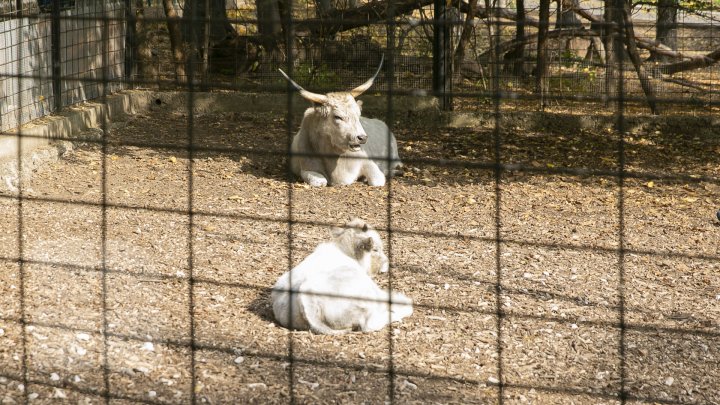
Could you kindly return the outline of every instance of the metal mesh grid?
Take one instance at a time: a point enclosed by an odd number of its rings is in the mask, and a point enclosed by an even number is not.
[[[62,12],[60,19],[60,47],[61,58],[60,75],[63,79],[62,96],[62,105],[70,105],[100,97],[104,92],[102,85],[106,84],[101,80],[103,69],[107,69],[105,76],[110,84],[109,92],[121,90],[124,74],[126,30],[125,13],[125,4],[121,1],[89,1],[78,1],[76,7]]]
[[[0,130],[6,131],[49,114],[61,106],[66,106],[99,97],[103,92],[100,70],[107,69],[108,81],[124,78],[125,39],[125,5],[121,2],[87,1],[57,2],[59,15],[54,19],[52,15],[52,2],[24,2],[25,9],[19,14],[23,18],[15,18],[18,14],[12,9],[0,23],[0,50],[3,56],[0,63]],[[124,87],[122,81],[112,82],[109,91],[116,91]],[[57,45],[53,45],[53,24],[57,25]],[[63,92],[58,105],[55,91]],[[53,86],[60,83],[62,77],[62,88],[54,90]],[[53,72],[54,65],[59,67],[59,72]]]
[[[187,92],[184,127],[177,128],[179,135],[172,143],[156,143],[151,139],[123,140],[122,147],[150,146],[155,150],[187,158],[186,174],[176,186],[187,192],[186,198],[175,204],[150,204],[141,200],[128,203],[107,201],[111,194],[108,171],[113,160],[106,137],[93,141],[101,149],[99,197],[86,202],[24,195],[20,185],[20,195],[8,197],[17,205],[17,221],[12,231],[19,248],[5,257],[18,274],[20,307],[14,317],[3,315],[3,320],[23,336],[22,348],[14,350],[19,360],[13,369],[0,373],[4,378],[21,382],[23,388],[15,390],[21,400],[29,401],[33,385],[45,389],[61,388],[72,393],[95,396],[108,402],[122,400],[152,403],[199,402],[206,398],[199,383],[205,362],[214,356],[239,356],[238,348],[198,341],[197,330],[202,314],[198,313],[199,301],[207,299],[203,294],[221,286],[239,290],[260,288],[251,282],[222,282],[197,276],[197,257],[205,254],[197,237],[197,224],[206,217],[242,222],[244,227],[276,227],[281,235],[288,236],[285,242],[288,270],[296,260],[298,229],[308,226],[331,227],[334,223],[296,220],[297,197],[293,187],[287,187],[283,200],[287,202],[287,210],[266,217],[198,210],[196,188],[202,183],[196,176],[196,157],[205,154],[267,154],[282,158],[287,151],[268,147],[263,150],[204,145],[199,135],[202,123],[196,114],[199,83],[191,82],[180,88]],[[534,390],[596,400],[616,400],[622,403],[635,399],[666,403],[682,403],[679,399],[629,394],[626,360],[631,341],[641,335],[667,340],[670,348],[676,336],[713,340],[719,337],[716,329],[660,328],[629,324],[626,318],[625,297],[626,269],[633,256],[683,257],[718,262],[718,256],[647,251],[627,248],[625,227],[627,180],[673,180],[690,183],[705,182],[717,184],[717,177],[664,172],[648,173],[627,172],[625,167],[626,97],[632,79],[620,75],[618,97],[611,102],[618,125],[610,141],[618,149],[614,169],[525,165],[506,161],[505,147],[513,142],[503,125],[503,104],[515,102],[506,92],[514,88],[502,80],[491,80],[478,92],[455,86],[457,97],[476,100],[490,96],[493,125],[489,135],[491,156],[472,163],[432,158],[406,160],[411,165],[463,166],[488,182],[493,200],[492,208],[481,213],[493,218],[493,233],[485,236],[469,236],[433,229],[421,231],[397,227],[393,206],[397,201],[391,181],[382,202],[386,207],[385,223],[378,227],[385,232],[391,261],[395,242],[404,236],[416,234],[424,238],[443,240],[449,245],[464,241],[483,242],[492,253],[494,280],[485,283],[493,290],[494,310],[472,305],[465,307],[422,303],[417,306],[473,317],[490,317],[494,323],[495,351],[493,379],[477,380],[421,370],[396,369],[393,329],[387,331],[387,362],[369,371],[386,380],[387,400],[398,403],[398,375],[427,378],[432,381],[461,383],[476,386],[484,384],[494,391],[493,398],[500,402],[510,399],[513,391]],[[615,321],[584,321],[584,325],[617,334],[618,339],[610,342],[617,354],[619,384],[596,392],[575,387],[547,386],[537,383],[508,383],[503,361],[510,355],[505,343],[515,323],[543,323],[560,320],[552,317],[514,314],[504,309],[504,298],[512,294],[528,294],[524,289],[506,285],[505,254],[513,246],[533,245],[532,241],[507,239],[502,233],[507,226],[503,212],[504,176],[518,172],[531,176],[545,174],[568,176],[576,179],[606,177],[615,183],[611,189],[617,193],[615,246],[603,247],[558,243],[536,242],[535,247],[607,254],[619,281],[611,288],[618,296]],[[113,233],[113,224],[129,219],[122,212],[138,213],[138,207],[142,212],[166,216],[164,224],[177,227],[185,243],[179,247],[177,259],[184,262],[187,273],[181,275],[153,274],[154,278],[167,282],[163,291],[177,300],[177,315],[186,319],[187,333],[182,338],[146,337],[131,328],[115,333],[107,316],[112,312],[107,290],[136,282],[142,275],[108,265],[108,235]],[[167,357],[180,357],[181,371],[187,378],[179,398],[163,398],[122,390],[117,382],[118,347],[145,344],[149,342],[167,347]],[[89,229],[95,252],[94,260],[49,257],[44,260],[27,257],[25,235],[31,231],[24,224],[29,215],[55,215],[71,210],[84,210],[100,226]],[[45,382],[34,368],[33,356],[41,351],[36,344],[45,335],[57,332],[71,334],[85,333],[89,328],[100,341],[93,367],[102,372],[87,384]],[[31,276],[50,271],[68,273],[78,284],[67,287],[75,294],[92,296],[85,305],[98,308],[93,323],[69,325],[49,321],[28,321],[25,311],[28,298],[24,291]],[[289,333],[285,351],[255,352],[248,356],[284,364],[267,373],[287,373],[287,401],[293,402],[298,385],[307,384],[298,378],[303,369],[316,367],[333,371],[368,370],[350,361],[336,361],[303,357],[293,335]],[[387,67],[377,88],[386,96],[386,119],[392,127],[395,121],[395,97],[408,91],[405,83],[396,77],[404,74],[403,57],[395,52],[396,29],[390,29],[386,39]],[[91,84],[89,92],[104,97],[110,80],[115,78],[110,69],[101,69],[85,76],[68,75],[68,83]],[[288,140],[293,136],[300,117],[295,111],[296,102],[289,94],[286,133]],[[353,84],[373,70],[370,66],[353,77],[343,74],[333,85]],[[83,70],[85,59],[69,52],[66,57],[70,65]],[[269,72],[260,74],[262,85],[271,91],[277,81]],[[492,60],[487,76],[501,78],[502,63]],[[90,97],[71,85],[68,100],[75,101]],[[209,84],[242,92],[244,85],[231,85],[219,80]],[[295,74],[300,72],[290,56],[281,67]],[[430,79],[426,78],[414,87],[429,91]],[[578,96],[575,90],[569,94],[552,94],[561,100]],[[673,98],[665,94],[663,102],[681,103],[684,97]],[[188,64],[188,76],[192,77],[197,66]],[[598,88],[591,88],[586,94],[597,96]],[[91,291],[77,286],[83,283],[92,285]],[[104,23],[92,27],[108,27],[108,20],[99,20]],[[145,290],[126,292],[131,294],[145,294]],[[496,21],[495,29],[499,32],[502,25]],[[392,288],[393,274],[391,269],[389,282]],[[119,68],[121,57],[113,65]]]
[[[0,130],[7,130],[29,121],[43,116],[50,111],[51,84],[49,79],[51,67],[50,62],[50,52],[47,45],[50,39],[50,27],[49,20],[32,15],[20,19],[16,18],[0,20],[0,89]],[[37,7],[33,8],[26,3],[27,9],[21,11],[29,13],[37,12]]]

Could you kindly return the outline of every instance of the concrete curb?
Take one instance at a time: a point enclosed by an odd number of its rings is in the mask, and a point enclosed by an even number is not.
[[[193,112],[197,114],[237,112],[269,112],[286,113],[288,106],[288,99],[286,94],[270,94],[227,92],[201,93],[193,93]],[[438,101],[435,97],[425,96],[394,96],[392,100],[393,110],[397,112],[438,110]],[[153,104],[160,105],[179,111],[189,111],[189,92],[156,92],[152,91],[147,93]],[[383,114],[387,109],[387,97],[367,94],[360,97],[363,102],[363,111],[370,111],[376,114]],[[311,104],[295,93],[292,98],[293,113],[302,114]]]
[[[103,125],[125,120],[128,115],[157,108],[168,108],[181,112],[188,112],[190,93],[180,92],[130,90],[106,97],[103,101],[87,102],[68,108],[61,113],[36,120],[15,130],[0,134],[0,192],[16,193],[21,179],[25,179],[42,165],[56,160],[73,148],[72,142],[84,139],[101,139]],[[437,98],[428,96],[397,96],[392,99],[394,120],[428,128],[463,127],[492,128],[495,124],[494,115],[488,112],[444,112],[439,110]],[[605,131],[616,124],[616,117],[609,115],[582,116],[569,114],[537,112],[503,112],[500,121],[503,129],[545,131],[550,130],[554,133],[576,134],[581,130]],[[193,113],[198,114],[231,112],[286,113],[288,106],[287,94],[263,94],[232,92],[192,93]],[[680,134],[691,134],[695,136],[720,137],[720,117],[710,115],[698,116],[645,116],[633,115],[626,118],[626,131],[631,132],[641,130],[660,130]],[[366,115],[383,119],[387,110],[387,97],[369,94],[361,96]],[[298,121],[310,103],[294,94],[291,105]],[[18,166],[18,155],[22,162]]]
[[[73,148],[73,144],[67,140],[86,134],[90,138],[98,138],[98,128],[115,120],[120,120],[127,116],[149,108],[150,99],[148,92],[138,91],[128,91],[106,97],[104,102],[95,101],[83,103],[70,107],[60,113],[41,118],[13,130],[0,134],[0,191],[17,193],[21,179],[25,179],[42,165],[53,162]]]

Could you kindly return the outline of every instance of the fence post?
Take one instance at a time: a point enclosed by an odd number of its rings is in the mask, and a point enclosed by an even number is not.
[[[451,88],[452,70],[451,55],[452,57],[451,40],[451,27],[448,22],[446,4],[446,0],[434,0],[434,24],[433,47],[433,91],[440,99],[440,108],[443,110],[452,110],[452,105]]]
[[[134,65],[134,55],[136,48],[136,19],[132,5],[132,0],[124,0],[125,6],[126,24],[126,28],[124,56],[124,71],[123,78],[133,84],[135,66]],[[131,84],[133,88],[135,87]]]
[[[61,81],[61,63],[60,40],[60,13],[61,7],[60,0],[52,0],[52,7],[51,32],[51,50],[52,72],[52,83],[54,99],[54,106],[55,112],[59,112],[63,108]]]

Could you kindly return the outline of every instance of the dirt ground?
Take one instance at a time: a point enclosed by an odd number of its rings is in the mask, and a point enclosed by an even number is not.
[[[199,403],[382,403],[497,403],[501,394],[506,403],[618,403],[623,388],[632,403],[720,403],[720,226],[714,214],[720,206],[720,137],[676,131],[650,125],[632,129],[624,146],[627,171],[659,174],[659,178],[625,177],[622,189],[610,172],[618,169],[618,134],[598,130],[569,133],[550,128],[540,133],[510,126],[501,131],[500,161],[534,169],[503,171],[497,185],[492,165],[496,156],[492,129],[431,129],[400,118],[394,127],[407,170],[383,189],[357,184],[346,187],[313,189],[287,179],[285,153],[289,131],[284,118],[273,114],[214,114],[193,116],[193,157],[188,156],[188,115],[156,105],[151,110],[109,125],[105,155],[100,144],[81,142],[61,160],[41,168],[25,186],[25,199],[0,197],[0,399],[4,403],[23,403],[25,395],[35,403],[101,403],[106,395],[112,403],[189,403],[193,394]],[[391,273],[377,280],[412,297],[416,313],[402,322],[377,333],[331,337],[288,331],[274,323],[267,296],[276,279],[327,237],[330,226],[341,224],[356,215],[381,228],[392,263]],[[557,168],[588,168],[598,173],[562,174]],[[666,177],[672,173],[694,176],[680,181]]]

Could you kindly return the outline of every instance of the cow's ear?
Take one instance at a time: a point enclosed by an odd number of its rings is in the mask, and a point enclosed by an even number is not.
[[[345,230],[345,228],[339,227],[333,227],[331,230],[331,235],[335,238],[340,237],[343,233]]]
[[[363,104],[363,101],[361,100],[357,100],[357,102],[358,106],[362,108]]]
[[[364,251],[371,251],[373,248],[374,242],[372,238],[371,237],[367,237],[361,241],[361,249]]]

